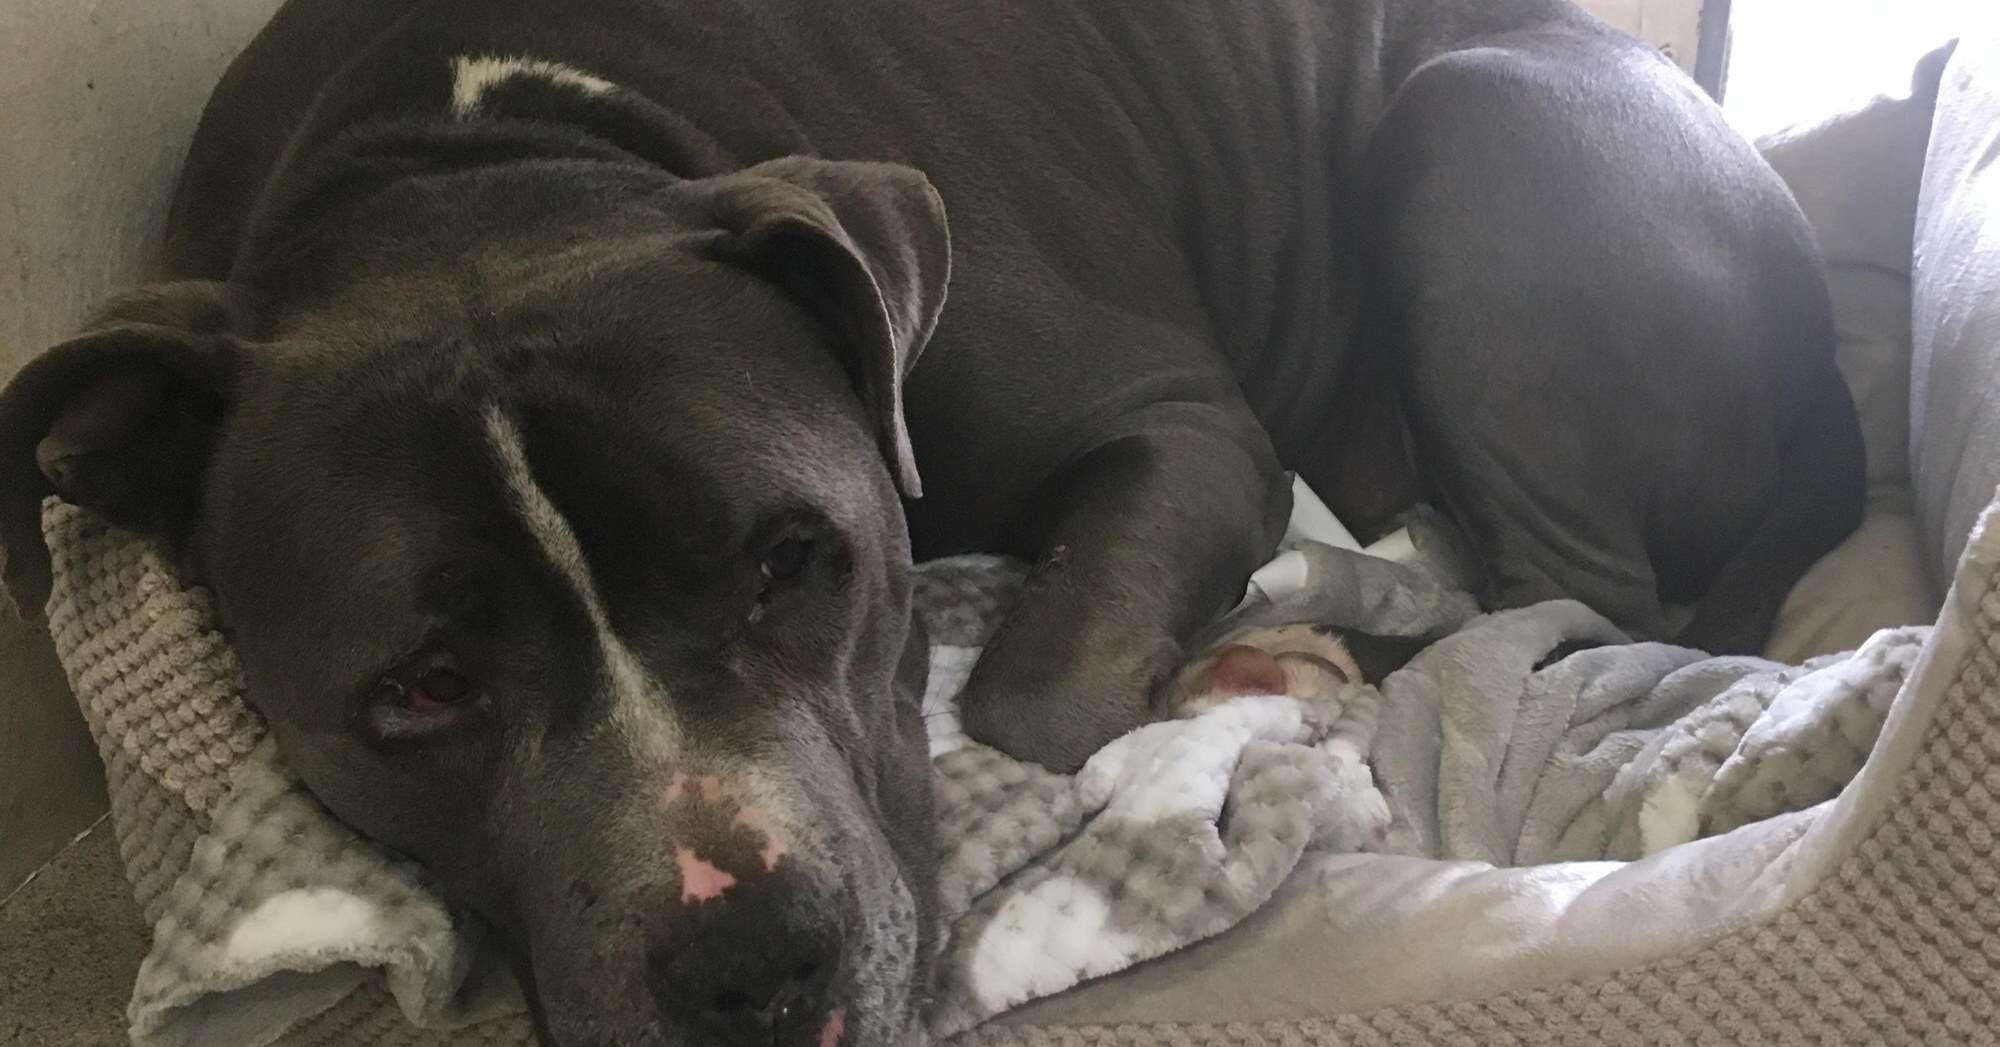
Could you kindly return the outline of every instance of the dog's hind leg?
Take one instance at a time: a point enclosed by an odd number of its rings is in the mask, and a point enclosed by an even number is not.
[[[1777,178],[1681,75],[1629,40],[1582,28],[1508,36],[1428,62],[1396,92],[1368,150],[1360,199],[1365,351],[1393,353],[1414,443],[1431,491],[1468,531],[1490,574],[1487,603],[1507,607],[1556,596],[1577,597],[1638,636],[1664,637],[1663,600],[1697,597],[1767,524],[1789,484],[1809,481],[1791,446],[1803,412],[1852,413],[1813,392],[1834,379],[1824,289],[1804,223]],[[1759,591],[1784,588],[1810,558],[1791,557],[1755,578]],[[1733,645],[1760,642],[1765,621],[1753,630],[1731,627]],[[1769,617],[1761,594],[1743,613]]]

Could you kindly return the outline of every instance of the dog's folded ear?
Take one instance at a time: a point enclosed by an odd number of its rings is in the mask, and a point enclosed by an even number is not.
[[[236,300],[221,283],[189,282],[155,286],[114,300],[82,334],[33,359],[0,393],[0,545],[6,588],[24,617],[33,616],[47,599],[51,578],[50,558],[40,536],[40,505],[52,493],[124,527],[178,544],[187,537],[198,508],[201,477],[229,396],[238,353],[231,335],[240,318]]]
[[[782,284],[842,333],[854,355],[848,367],[874,422],[881,448],[905,497],[920,498],[921,485],[902,409],[902,384],[935,328],[946,295],[950,266],[949,238],[942,200],[923,174],[903,165],[789,157],[690,184],[718,234],[710,250],[715,257],[742,266]]]

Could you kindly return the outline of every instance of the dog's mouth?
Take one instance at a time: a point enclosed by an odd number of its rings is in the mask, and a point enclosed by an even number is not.
[[[826,1047],[904,1044],[918,1019],[939,919],[880,838],[840,850],[842,862],[823,862],[808,854],[786,854],[767,869],[724,860],[712,867],[697,858],[669,877],[582,901],[559,897],[526,915],[526,938],[515,951],[541,1043],[558,1047]]]
[[[850,987],[843,985],[838,995],[814,993],[810,988],[789,988],[762,1006],[743,994],[731,993],[719,1002],[724,1020],[721,1028],[710,1030],[731,1038],[724,1041],[774,1045],[778,1047],[834,1047],[842,1043],[848,1030],[850,1006],[846,1001],[855,995]],[[813,972],[801,971],[799,981],[809,985]],[[857,1015],[864,1019],[879,1016]]]

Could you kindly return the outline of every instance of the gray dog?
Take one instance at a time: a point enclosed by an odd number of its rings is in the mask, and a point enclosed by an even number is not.
[[[1671,64],[1556,0],[293,0],[236,63],[209,104],[172,214],[165,276],[26,368],[0,399],[0,524],[11,590],[33,607],[50,580],[36,509],[51,492],[169,543],[216,596],[260,708],[297,771],[338,816],[419,860],[509,942],[544,1038],[555,1044],[893,1044],[908,1036],[937,943],[928,767],[918,701],[926,650],[910,619],[911,558],[982,549],[1030,557],[1036,570],[963,697],[968,729],[1012,754],[1063,769],[1150,715],[1190,636],[1231,604],[1284,530],[1294,469],[1365,533],[1422,497],[1448,508],[1483,555],[1494,606],[1572,594],[1643,635],[1663,634],[1663,604],[1702,598],[1686,640],[1718,649],[1754,649],[1790,581],[1855,525],[1861,500],[1860,434],[1832,360],[1829,308],[1806,225],[1778,179]]]

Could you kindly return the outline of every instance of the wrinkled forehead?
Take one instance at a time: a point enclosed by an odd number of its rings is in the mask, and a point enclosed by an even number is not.
[[[517,417],[531,447],[551,446],[557,455],[621,459],[621,465],[659,459],[696,481],[709,472],[715,485],[753,492],[774,482],[808,484],[842,455],[871,442],[848,377],[822,328],[777,287],[731,267],[695,258],[674,237],[641,235],[607,243],[515,254],[506,243],[416,271],[359,283],[292,322],[269,362],[247,375],[238,428],[265,442],[289,443],[290,460],[329,458],[329,464],[374,463],[442,443],[483,442],[485,409],[499,402]]]
[[[498,377],[455,362],[449,348],[413,350],[407,358],[385,357],[371,369],[328,376],[292,376],[299,388],[246,403],[218,455],[208,494],[204,566],[228,604],[223,612],[240,630],[277,630],[294,620],[347,637],[396,628],[392,614],[421,612],[428,579],[441,569],[502,565],[501,577],[529,587],[553,585],[543,536],[523,507],[523,481],[576,498],[563,518],[599,556],[649,550],[669,566],[701,552],[727,549],[772,500],[813,498],[758,435],[670,386],[640,375],[529,364],[529,372]],[[761,484],[750,484],[715,464],[717,443],[732,444],[732,461],[765,458]]]
[[[587,348],[639,343],[669,350],[739,346],[774,340],[811,340],[815,334],[804,312],[775,285],[739,267],[710,258],[704,246],[714,234],[682,229],[638,214],[508,226],[475,221],[444,222],[435,237],[419,229],[389,242],[374,237],[343,247],[334,258],[305,255],[256,278],[259,297],[272,303],[271,323],[295,345],[323,347],[342,354],[399,349],[418,344],[478,343],[491,353],[517,345]],[[712,352],[681,362],[698,369],[717,355]]]
[[[741,549],[762,519],[806,509],[844,531],[865,536],[896,504],[882,474],[878,453],[831,354],[725,353],[712,346],[656,343],[599,324],[515,319],[500,338],[387,340],[332,367],[311,353],[252,378],[210,478],[203,557],[226,604],[225,617],[271,638],[270,649],[326,660],[325,670],[353,671],[360,656],[389,649],[414,627],[402,618],[427,614],[425,588],[441,569],[489,564],[521,592],[567,583],[548,568],[547,537],[523,511],[522,477],[547,496],[593,566],[671,593],[695,591],[715,559]],[[338,656],[319,637],[340,636],[354,657]]]
[[[531,474],[570,515],[588,552],[618,559],[643,553],[670,566],[738,544],[759,516],[806,504],[838,524],[870,519],[896,507],[885,478],[855,483],[859,469],[882,473],[867,421],[824,331],[774,285],[697,255],[674,233],[642,230],[623,236],[552,238],[543,232],[464,243],[295,305],[244,376],[213,475],[205,513],[225,597],[269,616],[297,594],[313,593],[323,625],[368,633],[388,609],[414,606],[423,577],[443,561],[471,553],[520,564],[540,557],[516,510],[491,412],[501,410]]]

